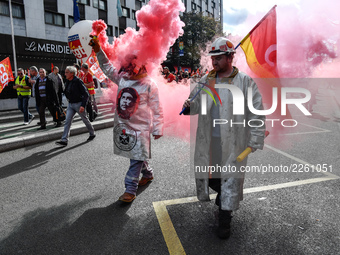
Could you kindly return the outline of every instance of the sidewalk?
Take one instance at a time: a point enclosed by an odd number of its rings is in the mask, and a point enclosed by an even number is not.
[[[30,112],[35,116],[34,120],[28,125],[23,125],[23,116],[22,112],[18,110],[4,111],[0,112],[0,153],[3,152],[28,146],[54,140],[56,141],[60,139],[63,132],[63,126],[56,128],[54,126],[55,124],[47,109],[46,111],[47,129],[45,130],[37,130],[40,126],[36,124],[39,122],[39,115],[34,108],[30,108]],[[95,130],[98,130],[106,128],[113,127],[113,119],[114,115],[112,102],[105,104],[98,104],[99,114],[96,119],[92,124]],[[82,121],[78,114],[76,114],[71,127],[71,136],[88,132],[86,127]]]

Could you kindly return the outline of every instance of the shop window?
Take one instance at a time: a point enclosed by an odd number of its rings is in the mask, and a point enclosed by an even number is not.
[[[64,15],[62,14],[55,13],[49,12],[45,12],[45,23],[48,24],[59,26],[65,26],[64,21]]]
[[[136,11],[134,10],[132,10],[132,19],[135,20],[136,20]]]

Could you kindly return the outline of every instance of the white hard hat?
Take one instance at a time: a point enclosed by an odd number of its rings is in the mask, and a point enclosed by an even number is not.
[[[235,53],[236,51],[232,42],[229,40],[223,37],[219,37],[211,44],[209,54],[207,55],[211,56],[222,55],[228,53]]]

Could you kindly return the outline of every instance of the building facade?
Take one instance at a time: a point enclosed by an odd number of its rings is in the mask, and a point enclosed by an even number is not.
[[[73,14],[73,0],[11,0],[14,31],[17,66],[26,69],[33,65],[44,68],[50,72],[51,64],[56,65],[62,70],[68,65],[72,65],[76,60],[69,48],[68,49],[67,38],[68,32],[74,23]],[[130,27],[138,29],[136,19],[136,12],[149,2],[149,0],[120,0],[122,8],[123,16],[119,18],[117,16],[117,0],[78,0],[79,11],[81,20],[94,20],[101,19],[105,21],[108,26],[107,32],[110,42],[120,34],[124,33],[125,28]],[[2,39],[0,41],[0,61],[10,56],[13,72],[14,70],[11,22],[9,12],[9,0],[0,0],[0,35]],[[186,12],[203,12],[204,15],[208,15],[222,21],[221,15],[222,5],[222,1],[218,0],[182,0],[186,8]]]

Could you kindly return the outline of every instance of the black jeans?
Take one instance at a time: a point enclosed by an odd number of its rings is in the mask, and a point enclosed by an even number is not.
[[[53,121],[57,122],[56,118],[56,114],[54,104],[47,102],[46,97],[41,97],[40,100],[39,110],[40,124],[43,128],[44,127],[46,126],[46,122],[45,111],[46,107],[47,107],[49,111],[53,118]]]

